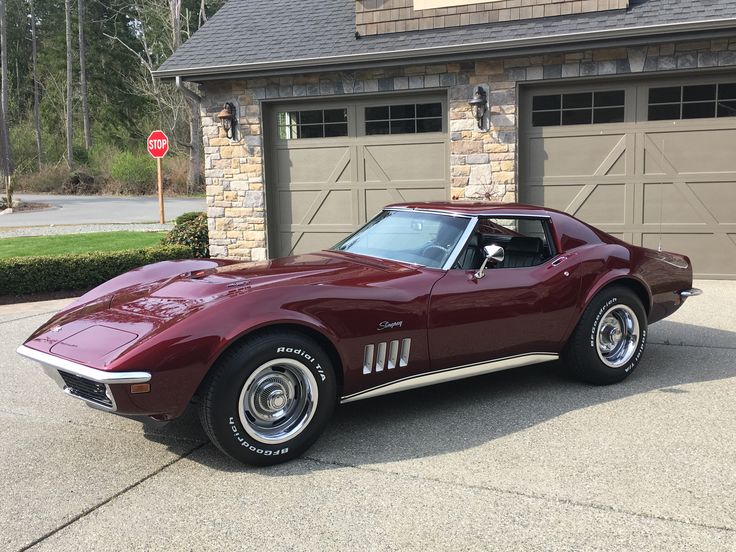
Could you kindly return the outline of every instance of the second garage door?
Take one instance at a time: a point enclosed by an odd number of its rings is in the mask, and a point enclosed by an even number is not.
[[[736,76],[699,79],[683,77],[676,80],[622,81],[585,86],[527,89],[522,100],[520,184],[521,200],[564,210],[629,242],[650,247],[685,253],[692,259],[697,277],[736,279]]]
[[[272,257],[302,253],[330,247],[366,222],[386,204],[405,201],[444,200],[448,198],[449,163],[445,97],[413,95],[411,99],[378,97],[355,101],[275,105],[269,111],[270,145],[268,156],[267,204],[269,225],[269,253]]]

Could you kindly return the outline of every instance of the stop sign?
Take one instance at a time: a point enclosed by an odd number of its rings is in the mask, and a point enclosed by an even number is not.
[[[169,142],[165,133],[160,130],[154,130],[147,139],[147,148],[152,157],[157,158],[163,158],[169,150]]]

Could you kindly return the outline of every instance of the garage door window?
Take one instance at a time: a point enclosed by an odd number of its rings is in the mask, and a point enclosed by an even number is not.
[[[624,116],[625,90],[620,90],[587,92],[562,94],[535,95],[532,100],[532,124],[536,127],[576,125],[583,124],[598,124],[624,122]]]
[[[328,109],[326,110],[311,110],[279,112],[277,116],[278,134],[279,139],[283,140],[332,137],[343,137],[348,135],[347,109]]]
[[[442,105],[439,101],[435,103],[389,105],[369,107],[365,108],[365,131],[367,135],[397,134],[438,132],[442,132]]]
[[[736,83],[720,83],[713,84],[649,88],[648,121],[727,117],[736,116]]]

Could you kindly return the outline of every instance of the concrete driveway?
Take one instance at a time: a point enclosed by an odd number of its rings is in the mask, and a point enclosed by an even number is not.
[[[192,413],[167,426],[146,424],[94,411],[67,397],[34,364],[15,355],[14,350],[60,303],[0,307],[0,376],[1,469],[4,479],[0,495],[0,549],[5,550],[344,550],[736,550],[736,282],[698,282],[707,295],[690,300],[674,317],[651,327],[649,348],[639,368],[623,385],[593,387],[563,379],[556,364],[539,365],[342,406],[325,435],[303,458],[269,469],[252,469],[231,461],[207,443]]]
[[[41,211],[16,213],[0,216],[0,228],[33,226],[138,223],[159,222],[158,197],[82,196],[42,195],[16,194],[16,199],[28,202],[37,202],[50,204],[52,209]],[[184,212],[206,210],[206,198],[164,198],[166,221],[172,220]]]

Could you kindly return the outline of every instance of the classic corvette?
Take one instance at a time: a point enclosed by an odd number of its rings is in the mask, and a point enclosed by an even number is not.
[[[692,288],[691,260],[682,255],[633,246],[563,213],[528,205],[471,203],[412,203],[387,206],[379,215],[330,250],[261,262],[240,262],[218,259],[163,262],[132,270],[92,290],[40,327],[17,352],[40,363],[67,394],[104,410],[168,421],[182,414],[190,403],[196,403],[205,432],[222,451],[243,462],[264,465],[285,461],[305,451],[322,432],[336,405],[432,384],[561,358],[574,376],[597,385],[624,380],[639,364],[646,344],[648,325],[667,317],[700,290]]]

